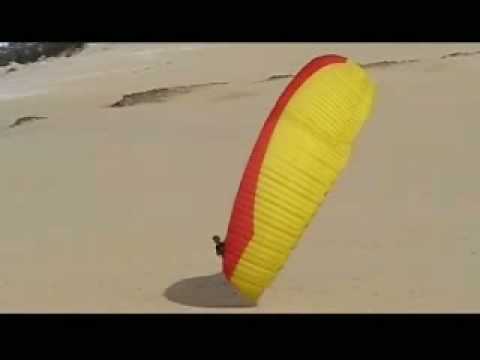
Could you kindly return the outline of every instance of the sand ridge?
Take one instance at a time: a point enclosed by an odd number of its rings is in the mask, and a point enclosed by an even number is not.
[[[12,128],[19,126],[28,122],[44,119],[46,119],[49,117],[41,116],[23,116],[25,117],[21,117],[16,120],[11,124],[10,123],[9,127]]]

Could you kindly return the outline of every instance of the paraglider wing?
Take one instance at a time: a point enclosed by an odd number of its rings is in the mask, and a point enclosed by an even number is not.
[[[329,55],[312,59],[292,80],[282,94],[265,122],[246,166],[234,204],[225,241],[225,250],[223,256],[223,270],[226,278],[245,296],[256,302],[284,265],[291,251],[296,245],[336,179],[347,163],[354,140],[371,111],[375,89],[367,74],[361,67],[344,57],[336,55]]]

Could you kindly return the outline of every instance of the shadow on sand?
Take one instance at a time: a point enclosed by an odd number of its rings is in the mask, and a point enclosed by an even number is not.
[[[208,308],[238,308],[253,307],[256,305],[241,297],[230,285],[226,280],[221,272],[218,274],[184,279],[175,283],[165,290],[164,296],[170,301],[183,305]]]

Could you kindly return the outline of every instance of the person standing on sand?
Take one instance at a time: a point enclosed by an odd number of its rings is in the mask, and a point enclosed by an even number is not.
[[[223,256],[225,248],[225,242],[220,240],[222,239],[217,235],[216,235],[212,238],[216,245],[216,254],[219,256]]]

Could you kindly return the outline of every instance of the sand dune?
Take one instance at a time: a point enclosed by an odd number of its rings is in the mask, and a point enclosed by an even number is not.
[[[98,44],[73,57],[46,60],[0,76],[0,199],[1,239],[0,256],[0,312],[443,312],[476,312],[480,310],[479,215],[480,211],[478,119],[479,57],[457,55],[478,53],[478,44]],[[247,157],[266,116],[292,75],[313,56],[338,52],[364,65],[378,84],[378,100],[374,115],[361,134],[351,162],[281,274],[256,307],[239,299],[219,273],[220,265],[210,236],[225,233],[233,201]]]

